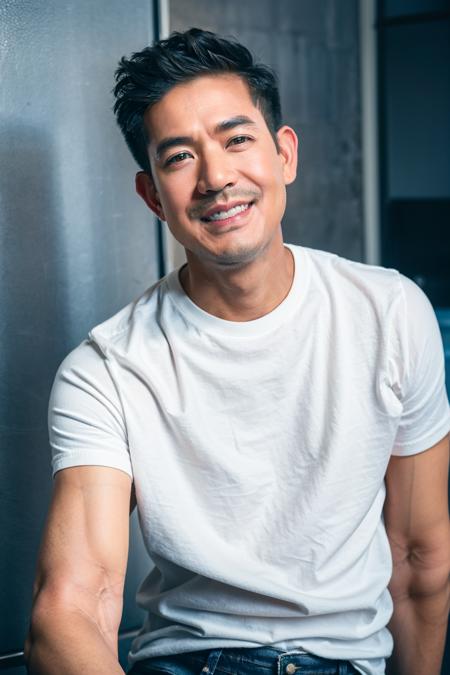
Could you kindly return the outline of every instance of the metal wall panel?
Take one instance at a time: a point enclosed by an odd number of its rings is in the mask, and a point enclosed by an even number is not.
[[[63,357],[85,337],[88,330],[136,297],[158,277],[155,221],[134,192],[135,166],[111,114],[113,75],[119,57],[146,46],[153,39],[152,1],[88,0],[4,0],[0,5],[0,494],[0,656],[21,650],[27,628],[37,551],[51,491],[50,462],[47,435],[47,403],[54,374]],[[134,518],[123,627],[130,630],[142,621],[133,601],[136,587],[148,571],[149,564]]]

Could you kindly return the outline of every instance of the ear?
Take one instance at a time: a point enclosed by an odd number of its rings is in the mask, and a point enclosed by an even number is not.
[[[155,186],[152,176],[144,171],[141,171],[136,174],[135,181],[136,192],[145,202],[150,209],[155,213],[160,220],[165,221],[165,217],[163,209],[160,202],[158,193]]]
[[[291,184],[296,178],[298,158],[298,139],[294,130],[287,126],[282,126],[277,132],[277,136],[280,156],[283,164],[283,172],[284,180],[286,185]]]

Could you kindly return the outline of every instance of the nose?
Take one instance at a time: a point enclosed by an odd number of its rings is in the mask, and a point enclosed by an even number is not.
[[[233,186],[236,181],[236,173],[232,163],[232,159],[228,153],[215,148],[203,153],[201,160],[197,186],[198,191],[203,194],[222,191],[224,188]]]

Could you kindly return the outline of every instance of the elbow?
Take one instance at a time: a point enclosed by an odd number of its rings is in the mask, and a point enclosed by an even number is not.
[[[28,633],[25,640],[23,650],[24,648],[24,659],[26,668],[28,673],[32,672],[31,671],[31,660],[32,638],[30,634],[30,632],[28,632]]]
[[[38,675],[38,672],[34,666],[35,659],[34,658],[34,639],[31,628],[30,628],[25,640],[23,650],[24,648],[24,660],[27,673],[31,675]]]
[[[26,636],[23,648],[24,652],[24,659],[27,672],[31,675],[39,675],[39,670],[37,667],[37,663],[36,654],[39,648],[39,623],[32,617],[27,635]]]
[[[410,584],[410,595],[424,597],[428,596],[449,594],[450,550],[450,542],[448,538],[443,538],[440,542],[436,542],[433,547],[417,547],[412,549],[409,559],[411,569]]]
[[[38,655],[42,652],[42,648],[46,641],[46,629],[45,610],[43,600],[39,593],[35,597],[31,614],[29,626],[23,647],[24,653],[24,659],[27,671],[30,675],[39,675],[42,671],[38,664],[40,659]]]
[[[447,599],[447,606],[448,606],[450,598],[449,569],[447,565],[446,567],[423,570],[412,574],[409,589],[409,596],[412,598],[424,598],[436,596],[440,596]]]
[[[60,589],[41,583],[38,579],[35,583],[33,602],[28,630],[23,647],[25,664],[29,675],[41,675],[49,669],[44,665],[48,663],[55,639],[57,633],[67,621],[65,614],[65,598]]]
[[[33,602],[28,630],[23,647],[25,664],[28,673],[37,673],[36,669],[33,668],[34,655],[36,651],[36,645],[39,640],[39,636],[42,631],[42,622],[40,616],[42,603],[41,600],[41,593],[42,589],[40,579],[36,578],[34,583],[33,594]]]
[[[412,551],[401,560],[397,560],[394,564],[392,576],[388,588],[395,605],[403,603],[413,603],[419,613],[426,607],[434,606],[438,613],[447,616],[450,609],[450,599],[449,566],[448,555],[445,551],[438,555],[434,555],[432,559],[426,557],[419,550]]]

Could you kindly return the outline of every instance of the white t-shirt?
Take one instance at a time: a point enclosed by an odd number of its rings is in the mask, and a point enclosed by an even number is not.
[[[422,290],[395,270],[352,262],[332,254],[290,245],[295,261],[295,276],[287,298],[269,314],[248,322],[230,322],[204,312],[185,295],[175,270],[111,319],[91,330],[90,336],[64,360],[56,376],[50,403],[49,422],[54,472],[75,465],[104,465],[122,470],[133,476],[144,543],[155,565],[138,592],[137,601],[149,614],[131,649],[130,663],[151,656],[222,647],[253,647],[271,645],[286,650],[301,649],[326,658],[349,659],[362,674],[381,675],[394,643],[386,626],[394,608],[387,587],[392,571],[392,559],[382,515],[385,492],[384,476],[391,455],[410,455],[423,451],[442,439],[450,428],[449,406],[445,391],[442,341],[434,312]]]

